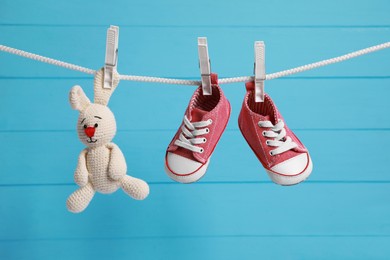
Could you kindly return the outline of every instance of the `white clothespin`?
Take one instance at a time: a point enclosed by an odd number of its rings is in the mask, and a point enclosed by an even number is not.
[[[106,49],[105,63],[104,70],[104,88],[108,89],[112,88],[113,84],[113,73],[117,71],[118,49],[119,31],[119,27],[115,26],[109,26],[111,27],[107,30]]]
[[[212,94],[211,81],[211,68],[209,56],[208,52],[207,39],[206,37],[199,37],[198,40],[198,44],[199,64],[201,73],[202,85],[203,95],[210,95]]]
[[[264,82],[266,78],[265,69],[265,45],[263,41],[256,41],[254,45],[255,53],[255,60],[254,71],[255,77],[254,75],[255,89],[255,102],[264,102]]]

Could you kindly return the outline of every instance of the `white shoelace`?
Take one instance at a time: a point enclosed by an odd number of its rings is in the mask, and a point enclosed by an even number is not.
[[[196,144],[206,143],[207,139],[203,137],[204,138],[199,138],[196,136],[204,135],[209,133],[209,129],[207,128],[203,128],[209,126],[212,122],[211,118],[205,121],[194,122],[190,122],[187,117],[188,116],[184,116],[184,120],[183,121],[184,123],[182,127],[181,126],[182,133],[180,133],[179,139],[176,140],[174,144],[183,148],[193,151],[193,152],[202,153],[204,152],[203,148],[196,146]],[[198,129],[201,128],[203,129]]]
[[[260,121],[259,120],[258,125],[263,128],[271,128],[271,130],[269,131],[264,131],[262,132],[263,136],[270,138],[275,138],[272,140],[266,140],[266,143],[268,146],[277,147],[276,149],[270,151],[270,155],[272,156],[283,153],[294,148],[298,146],[290,137],[285,138],[286,134],[286,131],[284,127],[284,123],[283,121],[279,119],[278,123],[274,125],[269,121]]]

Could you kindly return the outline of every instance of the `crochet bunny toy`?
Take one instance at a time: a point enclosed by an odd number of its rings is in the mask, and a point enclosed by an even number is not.
[[[84,210],[88,205],[92,199],[96,191],[102,193],[107,194],[115,192],[120,187],[129,195],[135,199],[142,200],[148,196],[149,192],[149,187],[147,183],[142,180],[126,175],[127,169],[126,161],[119,147],[115,144],[111,142],[116,133],[116,123],[114,115],[107,106],[109,99],[119,82],[118,73],[114,77],[114,83],[111,89],[107,89],[103,88],[103,68],[95,74],[94,84],[95,98],[92,104],[80,86],[75,86],[71,89],[69,97],[72,108],[80,111],[77,124],[77,130],[79,138],[87,147],[80,154],[78,160],[78,164],[74,174],[75,182],[81,187],[69,196],[66,203],[68,210],[74,213],[78,213]]]

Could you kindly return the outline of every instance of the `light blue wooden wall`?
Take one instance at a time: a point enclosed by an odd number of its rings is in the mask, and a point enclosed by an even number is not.
[[[68,92],[73,85],[80,84],[92,96],[92,77],[86,75],[0,52],[0,233],[0,259],[390,259],[390,101],[390,50],[384,51],[286,78],[266,82],[266,90],[274,99],[289,125],[310,150],[314,163],[314,170],[309,180],[297,186],[283,187],[272,184],[238,130],[237,118],[245,91],[243,84],[222,85],[232,105],[231,121],[216,150],[207,174],[199,183],[188,185],[174,183],[164,174],[163,167],[165,149],[179,125],[194,87],[122,81],[113,96],[110,105],[117,118],[118,132],[115,141],[122,149],[127,159],[129,173],[150,183],[151,193],[146,201],[133,201],[121,191],[109,196],[97,195],[84,213],[77,215],[66,212],[65,199],[76,187],[73,181],[73,173],[79,151],[83,148],[75,132],[77,114],[68,104]],[[0,44],[6,45],[95,69],[101,68],[104,61],[106,29],[111,24],[120,26],[119,59],[118,72],[127,74],[199,79],[197,55],[197,36],[207,36],[213,71],[224,77],[251,75],[253,70],[253,42],[260,39],[266,42],[266,70],[270,73],[336,56],[390,40],[390,2],[386,0],[294,1],[243,0],[239,1],[125,0],[101,1],[0,0]]]

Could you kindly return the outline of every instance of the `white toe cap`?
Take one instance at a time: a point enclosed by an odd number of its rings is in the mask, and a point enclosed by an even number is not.
[[[173,153],[168,152],[166,160],[167,160],[167,165],[169,168],[174,174],[183,175],[194,173],[196,171],[202,166],[202,164],[198,162]]]
[[[272,171],[283,175],[296,175],[301,173],[307,168],[309,161],[309,157],[307,153],[306,153],[299,155],[278,164],[271,168]]]

